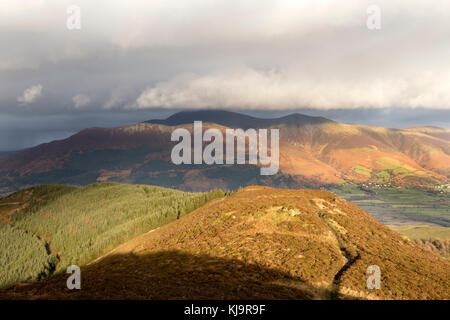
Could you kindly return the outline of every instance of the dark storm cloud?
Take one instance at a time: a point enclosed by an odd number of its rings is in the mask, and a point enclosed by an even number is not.
[[[91,127],[112,127],[131,124],[157,118],[165,118],[170,115],[173,111],[158,109],[141,111],[118,111],[113,113],[97,112],[92,111],[76,113],[63,113],[56,115],[47,114],[43,115],[27,115],[13,116],[9,115],[0,117],[0,150],[17,150],[34,146],[38,144],[54,140],[63,139],[78,132],[83,129]]]

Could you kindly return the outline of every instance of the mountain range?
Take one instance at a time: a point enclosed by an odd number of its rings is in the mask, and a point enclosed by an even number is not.
[[[84,185],[95,182],[109,181],[157,185],[191,191],[203,191],[213,188],[234,189],[249,185],[262,185],[293,188],[324,186],[346,182],[404,186],[409,185],[431,186],[448,183],[450,175],[450,130],[433,127],[418,127],[403,129],[393,129],[363,125],[339,123],[322,117],[314,117],[298,114],[293,114],[279,118],[268,119],[258,118],[238,113],[218,110],[181,111],[164,120],[151,120],[140,123],[111,128],[88,128],[66,139],[46,143],[8,155],[0,159],[0,192],[6,193],[37,184],[57,183]],[[203,128],[217,128],[221,130],[228,128],[278,128],[280,132],[280,171],[274,176],[261,176],[258,165],[174,165],[170,159],[171,148],[176,144],[169,140],[173,129],[182,127],[192,131],[194,120],[203,121]]]

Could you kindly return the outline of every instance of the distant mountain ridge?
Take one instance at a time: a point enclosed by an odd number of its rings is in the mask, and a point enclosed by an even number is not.
[[[221,110],[201,110],[199,111],[184,111],[176,113],[166,119],[145,121],[146,123],[159,124],[170,126],[175,126],[187,124],[191,124],[195,121],[200,121],[214,123],[233,128],[240,128],[244,129],[253,128],[264,128],[281,125],[296,127],[304,125],[318,124],[332,122],[334,121],[321,117],[316,117],[304,115],[296,113],[277,118],[259,118],[239,113]]]
[[[0,159],[0,193],[9,192],[37,184],[59,183],[81,185],[102,181],[157,185],[191,191],[202,191],[214,188],[234,189],[248,185],[266,185],[276,187],[294,188],[315,187],[346,182],[379,184],[384,185],[423,185],[432,186],[449,183],[450,173],[450,130],[436,128],[420,127],[405,129],[392,129],[334,122],[324,118],[295,114],[273,119],[264,119],[227,111],[206,110],[179,112],[164,120],[152,120],[140,123],[111,128],[91,128],[83,130],[69,138],[39,145],[35,147],[19,151]],[[170,138],[172,131],[179,126],[192,131],[194,120],[202,120],[204,129],[211,127],[222,129],[229,128],[278,128],[280,132],[280,172],[274,176],[260,176],[258,165],[174,165],[170,159],[171,149],[175,145]]]

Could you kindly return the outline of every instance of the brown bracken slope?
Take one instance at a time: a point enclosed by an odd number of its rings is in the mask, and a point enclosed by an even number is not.
[[[217,187],[231,189],[253,184],[292,188],[311,187],[348,181],[359,183],[366,182],[399,185],[432,185],[448,183],[450,175],[450,130],[426,127],[403,129],[394,129],[337,123],[320,117],[308,117],[296,114],[276,119],[252,119],[236,113],[212,111],[206,111],[200,114],[193,112],[191,116],[178,122],[162,121],[155,123],[143,123],[113,128],[93,128],[84,130],[66,139],[40,145],[0,159],[0,193],[13,191],[33,185],[58,183],[82,185],[103,181],[157,185],[191,191],[202,191]],[[204,121],[203,129],[211,128],[274,128],[280,130],[280,171],[278,175],[261,178],[259,170],[247,165],[234,168],[227,166],[177,166],[171,163],[170,153],[175,143],[170,140],[171,132],[179,126],[192,130],[192,119]],[[184,117],[192,113],[184,112]]]
[[[252,186],[241,190],[228,197],[214,200],[179,220],[138,237],[120,246],[110,253],[82,268],[81,290],[70,291],[66,287],[67,274],[60,274],[37,283],[17,285],[0,292],[0,298],[9,299],[254,299],[450,299],[450,261],[421,248],[375,220],[355,205],[325,191],[303,190],[284,190]],[[381,270],[381,289],[369,290],[366,286],[366,268],[371,265],[378,265]]]

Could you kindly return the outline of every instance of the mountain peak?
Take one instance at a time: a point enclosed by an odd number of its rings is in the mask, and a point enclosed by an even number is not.
[[[199,110],[197,111],[183,111],[176,113],[165,119],[157,119],[145,121],[147,123],[168,125],[169,126],[173,126],[192,123],[195,121],[199,121],[215,123],[233,128],[240,128],[244,129],[253,128],[259,128],[280,125],[297,127],[309,124],[320,124],[334,121],[321,117],[314,117],[296,113],[277,118],[260,118],[240,113],[222,110]]]

